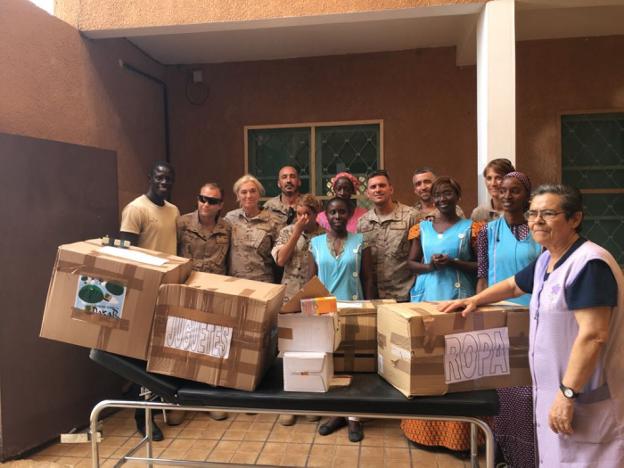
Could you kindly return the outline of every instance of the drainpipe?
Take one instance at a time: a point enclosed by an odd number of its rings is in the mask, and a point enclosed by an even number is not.
[[[160,79],[143,71],[136,67],[120,59],[119,62],[119,66],[124,69],[128,70],[141,76],[161,86],[163,95],[164,130],[165,142],[165,161],[171,164],[170,151],[170,141],[169,120],[168,97],[168,89],[166,83]]]

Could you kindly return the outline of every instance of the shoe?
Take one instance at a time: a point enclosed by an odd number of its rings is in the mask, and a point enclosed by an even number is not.
[[[296,420],[296,416],[295,415],[291,415],[281,414],[283,415],[279,415],[278,422],[283,426],[291,426],[295,424]]]
[[[337,430],[347,425],[347,420],[343,417],[333,417],[324,423],[320,425],[318,432],[320,435],[325,436],[331,434]]]
[[[306,415],[305,418],[308,422],[316,422],[320,420],[322,418],[319,416],[314,416]]]
[[[168,426],[176,426],[182,423],[186,416],[186,412],[178,410],[166,410],[166,421]]]
[[[164,440],[164,436],[162,430],[158,427],[154,421],[152,421],[152,441],[158,442]],[[145,425],[145,420],[136,420],[137,431],[144,437],[146,436]]]
[[[208,413],[209,417],[217,421],[219,421],[224,420],[228,418],[228,413],[219,411],[211,411]]]
[[[361,441],[364,437],[363,430],[363,426],[360,421],[348,420],[348,436],[350,441],[355,443]]]

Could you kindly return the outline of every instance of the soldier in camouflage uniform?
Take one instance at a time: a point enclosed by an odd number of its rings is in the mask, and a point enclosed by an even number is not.
[[[301,181],[297,169],[291,166],[284,166],[279,170],[277,185],[282,193],[270,199],[264,204],[264,208],[269,210],[273,214],[280,220],[281,228],[294,222],[296,218],[295,208],[300,198],[299,189],[301,185]]]
[[[374,171],[369,177],[367,185],[367,196],[375,206],[359,219],[358,226],[358,231],[364,235],[365,242],[371,247],[375,272],[377,277],[377,284],[379,299],[395,299],[399,301],[408,301],[410,289],[414,282],[414,275],[408,268],[407,263],[410,247],[410,242],[407,237],[409,228],[418,222],[418,215],[415,209],[392,200],[393,188],[386,170]]]
[[[283,228],[272,251],[272,255],[278,266],[284,267],[284,275],[282,281],[286,286],[286,291],[284,299],[284,303],[288,302],[302,287],[308,279],[309,255],[309,245],[311,238],[326,232],[316,221],[316,217],[322,208],[321,202],[309,193],[300,198],[296,208],[297,218],[295,223]]]
[[[222,219],[219,219],[219,214],[223,206],[223,194],[221,188],[216,183],[208,183],[203,185],[197,198],[197,210],[181,216],[177,220],[178,255],[192,259],[193,269],[197,271],[226,275],[226,263],[230,242],[231,226]]]
[[[231,227],[231,238],[230,253],[228,261],[228,274],[231,276],[270,283],[274,282],[273,262],[271,251],[279,233],[280,220],[268,210],[259,208],[259,200],[264,191],[262,184],[254,177],[248,174],[237,180],[234,186],[234,191],[241,208],[228,212],[225,219]]]
[[[283,228],[280,232],[278,239],[272,251],[272,255],[277,265],[284,268],[284,273],[281,283],[287,286],[283,303],[288,302],[302,287],[309,278],[309,245],[312,238],[326,232],[316,221],[316,217],[322,208],[321,202],[311,194],[307,194],[300,197],[296,207],[296,222]],[[297,416],[291,415],[280,415],[279,420],[280,424],[287,426],[294,424]],[[316,421],[321,419],[317,416],[306,416],[307,421]]]
[[[414,193],[417,195],[418,199],[414,206],[418,215],[418,221],[428,220],[432,221],[435,217],[438,211],[434,205],[431,193],[431,188],[434,181],[437,177],[431,168],[425,167],[416,170],[412,178]],[[460,206],[456,204],[456,213],[458,217],[465,218],[465,214]]]

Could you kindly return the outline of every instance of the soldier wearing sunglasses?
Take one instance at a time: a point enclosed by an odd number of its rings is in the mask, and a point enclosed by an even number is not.
[[[218,217],[223,207],[223,193],[220,187],[215,183],[206,183],[201,188],[197,197],[197,209],[178,218],[177,223],[178,255],[192,259],[193,270],[222,275],[226,275],[226,263],[230,242],[231,230],[229,224]]]

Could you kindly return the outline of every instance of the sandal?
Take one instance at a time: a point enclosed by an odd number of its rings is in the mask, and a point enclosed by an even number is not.
[[[361,421],[348,420],[348,436],[350,441],[355,443],[361,441],[364,437],[363,430],[363,426]]]
[[[318,433],[323,436],[331,434],[337,430],[347,425],[347,420],[343,417],[333,417],[319,427]]]

